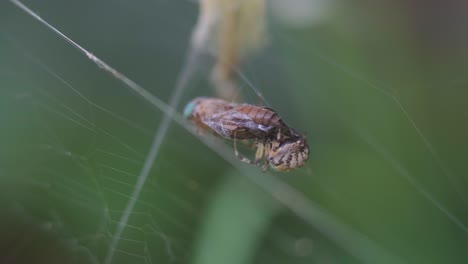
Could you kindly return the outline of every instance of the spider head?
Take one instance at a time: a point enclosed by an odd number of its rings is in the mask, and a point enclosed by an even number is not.
[[[278,141],[273,144],[278,146],[272,148],[269,154],[268,159],[270,166],[274,169],[280,171],[287,171],[303,166],[309,157],[309,147],[307,141],[305,137],[301,136],[293,140],[288,140],[277,145]]]

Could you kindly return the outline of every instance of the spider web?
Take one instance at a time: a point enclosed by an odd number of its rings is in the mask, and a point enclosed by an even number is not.
[[[2,242],[12,244],[1,257],[4,262],[27,262],[27,258],[49,263],[75,262],[80,263],[203,263],[203,245],[209,237],[206,210],[245,198],[244,206],[253,202],[252,210],[236,211],[236,202],[226,208],[227,224],[233,217],[247,224],[245,232],[237,231],[241,239],[247,239],[247,233],[256,234],[248,245],[257,249],[247,261],[263,263],[303,263],[311,261],[339,263],[391,263],[446,260],[461,261],[467,256],[461,245],[466,244],[466,202],[463,160],[451,155],[439,155],[432,143],[437,142],[437,133],[431,139],[415,120],[424,120],[405,91],[392,89],[350,69],[345,62],[336,62],[329,46],[304,46],[295,39],[301,39],[300,33],[280,29],[272,32],[272,50],[266,50],[267,58],[247,67],[247,72],[238,72],[249,101],[256,103],[256,94],[262,93],[271,105],[293,124],[303,124],[302,129],[315,132],[309,138],[313,147],[312,165],[285,178],[262,174],[233,160],[232,149],[209,136],[190,135],[191,131],[174,111],[179,104],[197,96],[211,93],[203,81],[187,80],[181,82],[180,69],[184,69],[185,52],[197,9],[193,3],[180,1],[160,1],[149,4],[107,3],[81,2],[77,4],[52,1],[36,7],[46,21],[70,32],[67,44],[56,36],[67,38],[63,33],[45,28],[10,4],[1,4],[7,14],[1,30],[2,63],[0,68],[4,90],[5,124],[2,174],[5,217],[2,227],[9,231]],[[315,89],[306,88],[308,71],[293,62],[306,54],[314,59],[316,83],[327,86]],[[389,123],[400,127],[404,149],[396,147]],[[228,233],[235,223],[223,225],[217,233],[227,233],[226,248],[237,232]],[[274,57],[275,51],[280,46],[292,51],[288,57]],[[197,87],[175,95],[173,87],[190,85]],[[206,245],[208,257],[215,259],[216,252]],[[439,249],[437,253],[422,253],[426,247]],[[369,113],[356,104],[364,104],[377,113]],[[281,87],[298,87],[285,95]],[[227,163],[239,171],[226,173]],[[230,188],[237,188],[243,195],[235,192],[228,196]],[[402,98],[406,98],[413,109],[407,108]],[[292,110],[288,101],[299,102]],[[174,13],[183,18],[174,23]],[[450,157],[450,166],[441,158]],[[73,41],[79,39],[85,50]],[[179,124],[169,128],[170,120]],[[77,53],[69,43],[85,54]],[[245,176],[249,181],[234,180]],[[272,87],[262,92],[258,87]],[[445,245],[440,242],[450,240],[454,242]],[[151,147],[154,134],[156,144]]]

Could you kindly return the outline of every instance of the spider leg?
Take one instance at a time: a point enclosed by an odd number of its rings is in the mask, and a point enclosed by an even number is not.
[[[277,140],[279,141],[281,137],[281,128],[278,129]]]
[[[269,146],[270,148],[267,153],[268,153],[269,155],[270,151],[275,151],[279,148],[281,139],[281,128],[279,128],[278,131],[277,136],[275,141],[273,138],[273,140],[269,142]]]
[[[264,145],[265,161],[262,167],[262,171],[265,172],[267,171],[269,163],[269,159],[271,148],[271,143],[268,143]]]
[[[264,144],[260,142],[257,142],[256,147],[257,145],[257,152],[256,150],[255,160],[254,162],[257,166],[258,164],[264,155],[265,151],[264,153]]]
[[[238,159],[243,162],[250,164],[255,164],[255,163],[239,154],[238,150],[237,149],[237,142],[236,133],[235,133],[234,137],[233,141],[234,139],[234,149],[237,160]]]

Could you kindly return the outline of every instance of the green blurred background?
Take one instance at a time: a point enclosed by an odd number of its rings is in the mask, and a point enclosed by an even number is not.
[[[112,263],[466,263],[468,259],[468,162],[467,70],[468,66],[468,5],[462,1],[296,1],[269,1],[268,44],[264,50],[248,60],[242,69],[246,77],[290,125],[307,134],[312,154],[306,168],[285,174],[263,175],[260,170],[248,171],[233,166],[177,124],[172,125],[149,177],[118,243]],[[163,114],[93,63],[58,36],[7,1],[1,1],[0,9],[0,263],[102,263],[119,220],[129,199],[155,132]],[[186,0],[122,1],[97,1],[29,0],[24,3],[69,37],[144,87],[163,101],[167,101],[184,62],[191,31],[197,18],[198,3]],[[281,196],[262,185],[266,177],[274,177],[274,182],[287,183],[295,193],[304,194],[310,206],[299,209],[280,203]],[[183,103],[197,96],[213,95],[205,74],[184,93]],[[259,100],[246,82],[240,81],[247,102],[256,104]],[[321,208],[334,222],[324,231],[324,221],[310,208]],[[363,244],[358,233],[368,238],[368,244]],[[234,155],[228,147],[226,155]]]

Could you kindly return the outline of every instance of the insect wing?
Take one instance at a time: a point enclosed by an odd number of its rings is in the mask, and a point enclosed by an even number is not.
[[[226,138],[235,139],[233,138],[242,139],[248,139],[261,137],[265,134],[264,129],[268,129],[262,126],[260,127],[253,121],[251,117],[246,114],[233,110],[222,112],[214,115],[210,118],[204,121],[204,123],[220,135]]]

